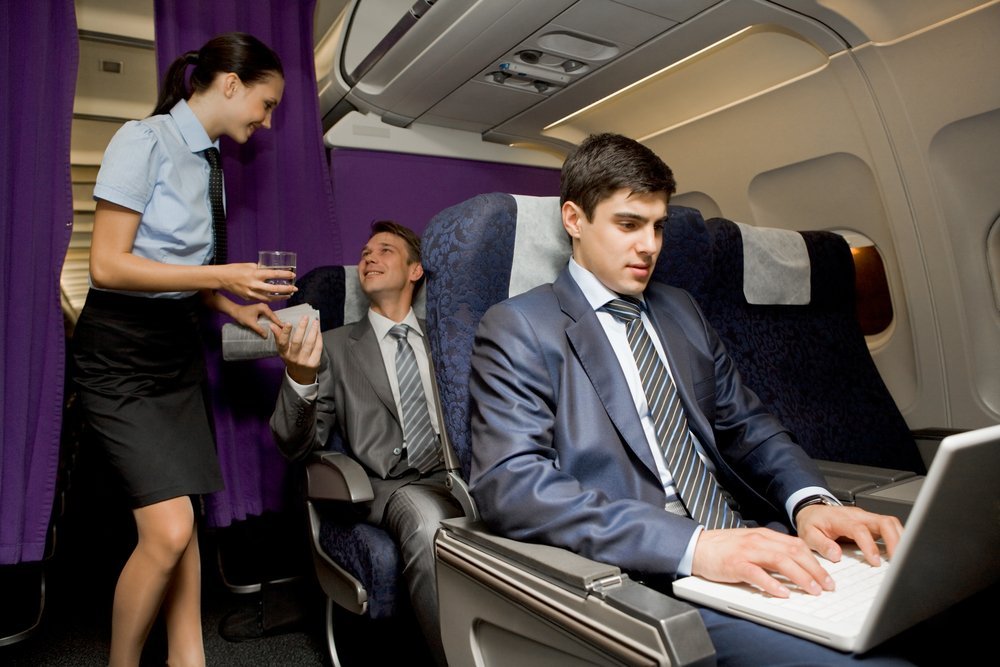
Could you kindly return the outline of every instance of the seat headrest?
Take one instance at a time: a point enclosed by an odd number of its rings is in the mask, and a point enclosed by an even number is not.
[[[508,296],[513,297],[542,284],[553,282],[567,263],[572,252],[570,240],[562,224],[559,201],[559,197],[542,197],[513,195],[516,206],[514,245]]]
[[[713,218],[705,222],[712,237],[716,262],[731,266],[729,272],[721,272],[715,277],[738,290],[744,301],[751,305],[808,305],[825,308],[853,308],[855,296],[854,267],[849,246],[841,235],[825,231],[793,231],[754,227],[721,218]],[[773,280],[773,285],[762,284]]]
[[[736,226],[741,234],[743,246],[743,290],[747,303],[755,305],[804,305],[810,303],[811,291],[809,255],[804,238],[798,231],[759,227],[737,222]]]

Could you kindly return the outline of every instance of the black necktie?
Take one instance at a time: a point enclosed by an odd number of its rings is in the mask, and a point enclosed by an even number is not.
[[[676,490],[688,514],[708,529],[733,528],[743,525],[738,514],[728,506],[718,483],[696,451],[675,385],[661,360],[642,322],[639,300],[626,297],[608,302],[603,309],[625,324],[627,337],[635,359],[663,457],[672,476]]]
[[[223,181],[220,154],[217,148],[211,147],[204,151],[205,158],[210,163],[209,188],[209,196],[212,214],[214,251],[213,264],[227,264],[226,216],[223,201]]]

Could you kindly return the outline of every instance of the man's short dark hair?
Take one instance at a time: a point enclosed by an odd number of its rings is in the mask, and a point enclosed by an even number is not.
[[[408,250],[408,255],[410,263],[421,262],[421,240],[414,231],[398,223],[388,220],[380,220],[372,223],[369,239],[380,233],[388,233],[396,236],[402,239],[406,243]]]
[[[570,200],[582,209],[587,219],[591,219],[597,204],[622,188],[641,194],[664,192],[668,198],[676,191],[676,184],[671,170],[653,151],[634,140],[617,134],[604,133],[589,136],[569,154],[562,167],[560,205]]]

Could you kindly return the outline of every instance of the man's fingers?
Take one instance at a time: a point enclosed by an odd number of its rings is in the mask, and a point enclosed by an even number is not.
[[[800,536],[812,550],[818,553],[831,562],[839,562],[842,555],[842,550],[839,544],[835,540],[831,539],[823,532],[814,528],[810,528],[800,534]]]
[[[762,568],[756,565],[748,564],[748,568],[744,574],[744,580],[748,583],[756,587],[766,593],[779,598],[788,598],[790,595],[790,591],[785,585],[769,574]]]
[[[801,548],[797,548],[786,554],[777,553],[769,566],[773,571],[784,576],[792,583],[802,590],[813,595],[818,595],[824,590],[832,590],[834,586],[833,580],[820,564],[810,550],[803,544]]]
[[[293,332],[293,343],[297,346],[301,346],[306,336],[308,328],[308,316],[303,316],[300,320],[297,327],[296,326]]]
[[[896,516],[881,516],[879,523],[879,533],[885,546],[887,557],[892,557],[902,535],[903,528],[902,524]]]
[[[864,555],[867,562],[871,565],[876,567],[881,565],[881,552],[870,531],[866,526],[858,526],[849,537],[853,540]]]

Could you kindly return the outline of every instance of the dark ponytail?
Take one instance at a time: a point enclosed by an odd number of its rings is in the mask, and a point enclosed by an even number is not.
[[[178,58],[170,65],[164,78],[153,115],[168,113],[179,100],[188,98],[195,92],[207,89],[218,74],[235,73],[246,86],[261,81],[273,74],[283,76],[283,69],[279,58],[275,52],[252,35],[234,32],[220,35],[207,42],[199,51],[190,51]],[[191,89],[189,92],[185,80],[188,65],[194,65],[190,78]]]

